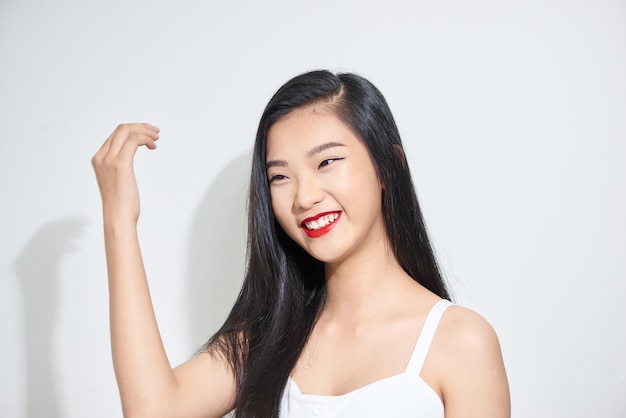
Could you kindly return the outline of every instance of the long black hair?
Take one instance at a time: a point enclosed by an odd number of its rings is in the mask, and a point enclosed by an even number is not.
[[[426,231],[398,130],[390,110],[382,94],[371,82],[360,76],[348,73],[335,74],[324,70],[308,72],[295,77],[283,85],[270,100],[261,117],[254,147],[248,206],[247,268],[242,289],[224,325],[206,344],[204,348],[224,357],[232,367],[236,380],[235,418],[258,418],[278,417],[282,394],[288,378],[302,351],[326,299],[324,264],[313,258],[287,236],[273,216],[266,170],[266,143],[268,130],[277,121],[296,109],[318,104],[327,106],[334,114],[350,127],[366,146],[384,189],[382,207],[387,236],[393,253],[401,266],[412,278],[442,298],[450,299],[446,285],[441,275]]]

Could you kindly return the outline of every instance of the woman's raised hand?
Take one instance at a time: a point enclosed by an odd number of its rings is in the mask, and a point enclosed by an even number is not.
[[[153,150],[159,137],[159,129],[149,124],[123,124],[115,129],[92,159],[103,203],[104,225],[104,235],[109,287],[109,304],[112,356],[121,399],[124,416],[147,416],[153,418],[179,416],[204,416],[221,417],[233,408],[235,396],[235,377],[223,357],[204,352],[173,370],[162,343],[152,304],[138,240],[136,224],[139,214],[139,197],[133,167],[133,158],[140,145]]]
[[[145,146],[149,149],[156,149],[155,141],[159,139],[159,128],[144,123],[120,124],[107,139],[92,159],[92,164],[94,168],[102,199],[104,220],[136,222],[139,216],[140,208],[138,191],[133,168],[133,159],[138,147]]]

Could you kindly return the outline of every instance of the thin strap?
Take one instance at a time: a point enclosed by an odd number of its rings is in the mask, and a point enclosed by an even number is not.
[[[427,316],[406,369],[407,372],[414,372],[418,374],[420,373],[431,345],[434,336],[441,318],[444,312],[452,304],[449,300],[442,299],[433,306]]]

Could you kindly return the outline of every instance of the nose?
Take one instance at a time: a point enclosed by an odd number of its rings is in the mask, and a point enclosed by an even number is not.
[[[316,204],[320,202],[324,199],[324,192],[318,181],[313,177],[306,177],[298,180],[297,184],[297,188],[294,200],[294,207],[300,210],[307,210],[311,208]]]

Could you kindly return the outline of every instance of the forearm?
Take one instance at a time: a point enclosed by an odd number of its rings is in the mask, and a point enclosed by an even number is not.
[[[125,417],[148,417],[153,418],[179,416],[191,417],[222,416],[232,407],[235,391],[234,377],[226,361],[219,357],[203,353],[172,371],[162,343],[154,313],[139,245],[136,226],[140,211],[139,196],[133,169],[133,157],[138,147],[156,148],[155,141],[159,139],[158,128],[148,124],[124,124],[117,127],[93,157],[92,161],[101,195],[103,208],[105,244],[109,285],[111,338],[114,367]]]
[[[155,408],[164,408],[168,403],[167,397],[176,393],[176,381],[162,343],[153,309],[136,230],[135,222],[118,222],[108,221],[105,216],[105,242],[109,283],[111,340],[114,367],[125,415],[134,415],[134,411]]]

